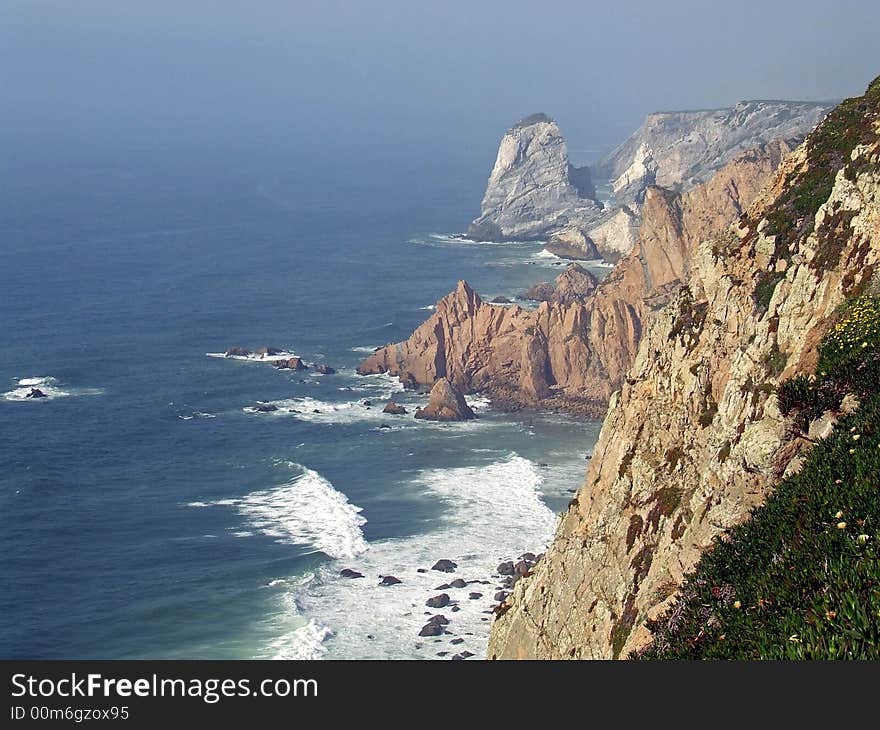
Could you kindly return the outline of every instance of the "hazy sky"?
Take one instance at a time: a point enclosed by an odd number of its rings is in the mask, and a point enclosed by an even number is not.
[[[703,0],[607,1],[603,2],[408,0],[358,2],[254,0],[247,2],[210,2],[206,0],[0,0],[0,139],[5,145],[187,145],[262,144],[353,154],[358,150],[401,148],[476,150],[491,157],[501,132],[516,119],[539,110],[556,117],[574,149],[617,143],[637,126],[645,113],[659,109],[723,106],[744,98],[826,99],[859,93],[880,70],[880,3],[875,0],[774,0],[714,3]]]

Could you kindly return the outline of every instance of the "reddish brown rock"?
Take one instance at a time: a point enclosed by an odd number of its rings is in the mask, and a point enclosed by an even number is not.
[[[791,148],[784,142],[775,142],[744,153],[723,168],[709,182],[678,195],[652,186],[646,193],[639,242],[602,282],[595,286],[593,276],[577,265],[569,266],[558,279],[549,300],[530,312],[516,305],[505,307],[486,304],[466,282],[460,281],[455,291],[440,300],[433,315],[404,342],[386,345],[362,362],[357,371],[362,374],[388,372],[427,387],[443,377],[465,393],[485,391],[500,405],[556,407],[601,416],[612,393],[622,385],[626,373],[633,362],[649,315],[667,301],[688,273],[690,258],[698,242],[722,233],[754,199]]]
[[[459,389],[457,388],[445,378],[440,378],[434,385],[431,391],[428,405],[424,408],[416,409],[415,418],[420,419],[443,421],[457,421],[474,419],[476,416],[465,400]]]

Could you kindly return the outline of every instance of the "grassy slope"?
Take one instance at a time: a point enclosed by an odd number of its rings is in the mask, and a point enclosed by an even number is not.
[[[824,339],[815,376],[791,379],[779,388],[780,407],[800,429],[827,410],[838,408],[847,392],[857,395],[861,408],[840,420],[830,437],[812,448],[800,473],[781,480],[765,504],[753,512],[750,520],[724,534],[704,555],[686,581],[674,605],[661,619],[648,623],[655,640],[637,658],[823,659],[842,658],[880,658],[880,371],[880,300],[865,296],[850,302],[838,325]],[[876,79],[864,97],[846,101],[823,122],[807,143],[817,164],[793,180],[771,223],[779,234],[778,248],[809,231],[809,221],[827,195],[837,170],[846,165],[854,144],[876,140],[872,125],[880,110],[880,79]],[[836,239],[843,231],[829,231],[827,249],[820,258],[824,266],[836,264]]]

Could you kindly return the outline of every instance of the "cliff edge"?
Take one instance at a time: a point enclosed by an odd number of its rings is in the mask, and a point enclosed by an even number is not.
[[[762,503],[775,479],[798,468],[801,453],[810,443],[794,434],[778,405],[777,384],[794,376],[811,372],[818,359],[818,345],[834,323],[841,305],[877,284],[880,261],[880,81],[875,79],[864,96],[846,101],[833,110],[784,163],[747,213],[723,235],[694,237],[686,278],[667,293],[668,301],[652,315],[623,388],[614,394],[584,483],[564,515],[546,555],[497,610],[489,645],[490,658],[620,658],[652,641],[646,622],[663,614],[703,552],[728,529],[744,521],[752,508]]]

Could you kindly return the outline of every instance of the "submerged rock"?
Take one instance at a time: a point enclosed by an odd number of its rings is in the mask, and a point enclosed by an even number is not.
[[[254,407],[256,411],[265,413],[279,411],[278,406],[271,403],[265,402],[258,402]]]
[[[337,373],[335,369],[327,365],[322,363],[323,364],[318,364],[314,366],[316,371],[322,374],[328,375]]]
[[[364,577],[362,573],[349,568],[345,568],[339,572],[341,577],[352,578],[350,579],[360,578]]]
[[[47,394],[38,388],[32,387],[29,393],[24,397],[27,398],[33,399],[48,398]]]

